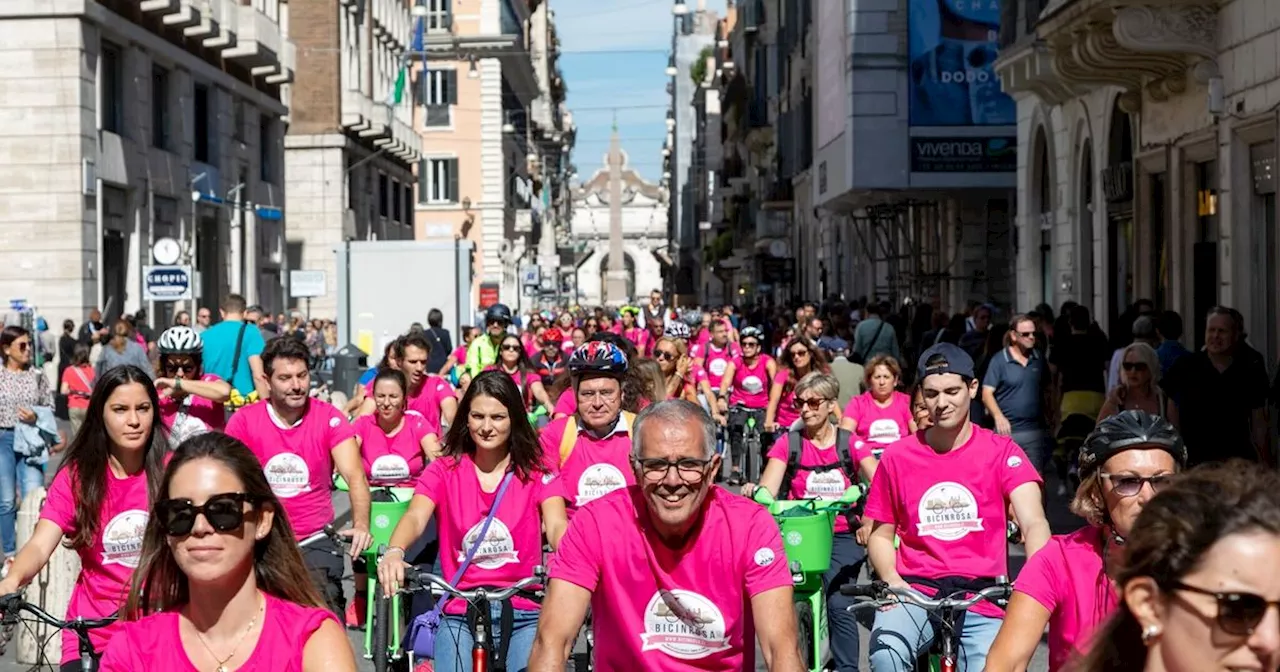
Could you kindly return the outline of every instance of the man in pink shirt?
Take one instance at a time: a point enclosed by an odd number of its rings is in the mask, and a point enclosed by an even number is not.
[[[867,545],[869,557],[879,577],[893,587],[912,587],[928,595],[980,590],[993,584],[996,577],[1007,576],[1007,514],[1010,504],[1022,529],[1029,558],[1047,543],[1050,533],[1041,502],[1041,480],[1033,464],[1012,440],[972,424],[968,409],[979,391],[971,357],[955,345],[944,343],[928,348],[919,359],[918,378],[934,426],[903,439],[885,452],[872,482],[863,516],[874,521]],[[876,613],[870,648],[871,668],[877,672],[913,671],[916,659],[938,635],[928,614],[914,605],[898,605]],[[989,648],[1001,624],[1003,611],[991,603],[979,603],[965,615],[960,636],[961,670],[982,671]],[[901,541],[895,551],[895,536]]]
[[[411,333],[397,339],[394,353],[400,371],[404,373],[409,386],[406,397],[408,410],[416,412],[427,420],[429,425],[439,434],[443,425],[451,424],[457,409],[457,400],[453,386],[442,377],[428,373],[426,365],[429,358],[430,344],[423,333]],[[376,409],[372,393],[373,380],[367,385],[366,398],[358,412],[358,416],[372,415]]]
[[[350,555],[354,560],[373,543],[369,530],[370,494],[354,429],[338,409],[325,402],[310,397],[309,351],[302,341],[288,337],[271,340],[261,356],[269,390],[268,398],[237,411],[227,424],[226,433],[244,442],[263,465],[264,474],[275,495],[279,498],[295,535],[301,540],[318,533],[335,518],[331,495],[334,468],[348,483],[353,526],[342,533],[351,539]],[[340,620],[344,614],[343,578],[345,567],[335,543],[326,537],[303,548],[303,558],[319,591]]]
[[[730,341],[727,320],[715,319],[709,325],[710,338],[706,343],[694,346],[689,350],[692,361],[691,368],[696,371],[701,370],[706,376],[698,375],[698,388],[704,397],[708,408],[713,417],[722,422],[728,408],[725,396],[721,393],[722,381],[730,363],[742,358],[742,351],[736,344]]]
[[[561,671],[589,607],[593,613],[595,668],[601,672],[672,672],[694,670],[726,672],[755,669],[755,646],[758,641],[769,671],[801,672],[791,579],[776,523],[762,507],[712,484],[721,462],[714,450],[715,425],[698,405],[682,400],[670,400],[651,405],[637,418],[631,460],[636,484],[611,493],[579,511],[551,562],[548,588],[528,669],[532,672]]]

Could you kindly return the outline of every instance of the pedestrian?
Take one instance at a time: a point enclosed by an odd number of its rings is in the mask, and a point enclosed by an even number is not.
[[[866,317],[858,325],[854,331],[854,342],[851,360],[857,363],[863,363],[880,354],[887,354],[897,359],[901,357],[898,345],[898,339],[894,329],[885,319],[883,306],[876,302],[869,302],[865,309]]]
[[[1155,320],[1149,315],[1142,315],[1135,319],[1131,327],[1132,342],[1145,344],[1154,349],[1159,345],[1159,338],[1157,332]],[[1108,370],[1106,390],[1110,391],[1123,383],[1121,375],[1121,361],[1125,348],[1120,348],[1113,353]]]
[[[994,313],[994,307],[988,304],[982,304],[973,309],[967,323],[967,331],[959,337],[958,345],[968,353],[973,360],[977,361],[981,356],[987,333],[990,329]]]
[[[181,310],[175,316],[174,321],[172,326],[184,326],[191,327],[191,316],[189,312],[185,310]]]
[[[1159,385],[1161,373],[1156,352],[1148,343],[1136,341],[1120,351],[1120,356],[1122,372],[1119,384],[1111,389],[1099,415],[1098,421],[1126,410],[1139,410],[1152,415],[1165,416],[1167,409],[1165,395]]]
[[[1055,330],[1055,335],[1060,339],[1053,347],[1050,363],[1056,371],[1056,387],[1060,397],[1060,417],[1064,419],[1074,414],[1084,415],[1095,421],[1105,400],[1106,388],[1105,374],[1110,358],[1110,350],[1105,338],[1093,333],[1091,316],[1087,307],[1077,304],[1070,306],[1065,331]]]
[[[427,368],[428,372],[436,372],[441,371],[453,350],[451,335],[448,329],[443,328],[443,313],[438,309],[434,308],[429,311],[427,318],[428,327],[424,332],[431,347]]]
[[[68,319],[63,321],[63,332],[58,341],[58,360],[57,380],[62,380],[63,373],[71,364],[75,349],[79,342],[75,335],[75,324],[73,320]],[[68,412],[67,397],[63,394],[59,394],[56,401],[57,416],[62,419],[69,419]],[[86,347],[85,358],[88,359],[90,352]]]
[[[1191,352],[1180,342],[1184,329],[1184,321],[1176,311],[1167,310],[1160,313],[1156,320],[1156,329],[1159,342],[1156,348],[1156,352],[1159,359],[1162,374],[1166,376],[1175,362]]]
[[[993,419],[998,434],[1010,437],[1027,455],[1042,477],[1053,453],[1049,434],[1051,405],[1049,399],[1051,376],[1047,365],[1035,347],[1036,322],[1024,313],[1012,318],[1007,347],[990,361],[983,382],[982,395],[984,406]]]
[[[60,376],[60,392],[66,398],[72,438],[77,434],[84,423],[96,377],[96,373],[89,360],[90,350],[87,346],[77,343],[72,354],[67,360],[67,366]]]
[[[100,357],[96,365],[96,377],[100,378],[108,371],[119,366],[133,365],[154,378],[154,371],[146,352],[136,340],[136,335],[132,326],[126,319],[122,318],[116,321],[112,328],[112,336],[102,349]]]
[[[86,345],[92,347],[95,343],[104,344],[110,337],[110,332],[104,323],[103,325],[101,312],[95,308],[89,312],[87,319],[81,326],[78,339]]]
[[[220,310],[222,321],[206,330],[201,336],[204,343],[204,359],[205,371],[227,381],[244,397],[248,397],[254,390],[259,390],[259,398],[266,398],[266,382],[263,372],[261,356],[265,343],[259,330],[247,320],[245,298],[237,294],[229,294],[221,302]]]
[[[209,308],[205,307],[201,307],[197,310],[196,323],[193,327],[198,334],[203,334],[203,332],[211,326],[211,312]]]

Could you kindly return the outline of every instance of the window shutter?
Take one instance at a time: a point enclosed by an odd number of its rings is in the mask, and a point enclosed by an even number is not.
[[[444,105],[454,105],[458,103],[457,84],[457,69],[449,69],[442,73],[445,79],[444,86],[444,99],[438,102]]]
[[[459,202],[458,158],[447,159],[448,183],[447,199],[451,202]]]
[[[428,199],[428,177],[430,169],[430,159],[420,159],[418,163],[418,203],[426,203]]]

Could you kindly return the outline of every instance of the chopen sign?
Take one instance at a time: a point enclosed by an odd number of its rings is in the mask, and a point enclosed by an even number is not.
[[[191,267],[187,266],[169,265],[171,266],[143,266],[143,300],[152,301],[167,301],[188,300],[192,299]]]

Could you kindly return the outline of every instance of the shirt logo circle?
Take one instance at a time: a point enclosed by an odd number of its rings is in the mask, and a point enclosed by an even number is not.
[[[147,511],[136,509],[130,509],[115,515],[104,527],[101,534],[102,549],[102,565],[115,564],[135,569],[139,566],[141,548],[149,516]]]
[[[1010,468],[1016,468],[1022,465],[1022,459],[1017,456],[1010,456],[1007,461],[1007,466]]]
[[[264,471],[268,482],[274,494],[282,498],[292,498],[304,492],[310,491],[310,476],[308,464],[299,456],[293,453],[279,453],[268,460],[264,467]]]
[[[881,418],[873,421],[868,427],[868,440],[872,442],[881,443],[891,443],[901,439],[901,432],[897,422],[891,419]]]
[[[727,368],[727,360],[722,358],[720,359],[713,359],[708,363],[708,367],[711,373],[716,376],[722,376]]]
[[[847,482],[843,473],[836,468],[824,471],[809,471],[805,481],[805,492],[804,499],[837,499],[842,496],[847,486]]]
[[[930,536],[945,541],[955,541],[966,536],[971,532],[984,530],[976,498],[966,486],[953,482],[940,482],[928,489],[921,498],[917,513],[918,517],[917,530],[920,536]]]
[[[329,420],[329,426],[332,428],[337,428],[341,423],[341,419],[334,417]]]
[[[757,376],[753,374],[743,378],[742,383],[742,387],[743,391],[749,394],[758,394],[764,392],[764,385],[762,380]]]
[[[483,541],[479,545],[473,557],[473,564],[484,569],[493,570],[508,564],[519,563],[518,551],[515,549],[513,537],[508,527],[499,518],[494,517],[490,524]],[[467,531],[457,555],[457,560],[460,564],[465,561],[467,552],[475,545],[484,524],[483,519]]]
[[[774,551],[767,547],[762,547],[756,551],[753,558],[756,565],[761,567],[765,567],[773,563],[776,557]]]
[[[656,592],[647,604],[644,614],[644,632],[639,634],[642,644],[641,652],[657,650],[679,660],[697,660],[731,648],[725,632],[726,624],[721,610],[707,597],[687,590],[675,589],[668,592],[667,599],[663,599],[662,592]]]
[[[626,479],[622,472],[614,465],[607,463],[598,463],[590,466],[583,472],[578,481],[578,493],[575,499],[576,505],[580,507],[611,492],[626,487]]]
[[[370,466],[370,476],[374,481],[385,482],[396,482],[405,480],[410,477],[410,469],[406,460],[398,455],[384,455],[375,459]]]

